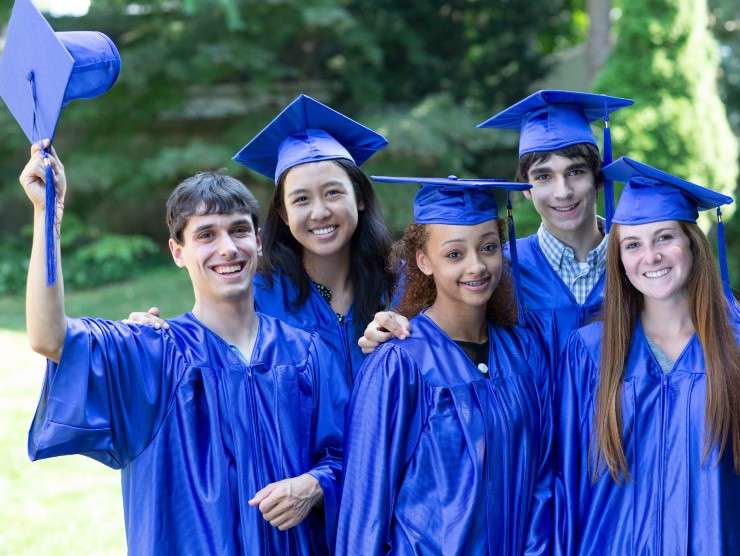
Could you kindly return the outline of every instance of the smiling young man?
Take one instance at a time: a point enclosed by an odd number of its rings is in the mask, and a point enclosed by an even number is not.
[[[526,326],[538,334],[547,352],[550,365],[553,370],[570,331],[588,323],[601,309],[605,277],[607,222],[596,214],[597,191],[604,185],[600,172],[602,161],[590,122],[608,118],[609,113],[632,104],[632,100],[593,94],[564,91],[539,91],[510,107],[478,126],[520,130],[519,159],[516,180],[531,183],[533,188],[523,194],[532,201],[542,221],[536,234],[517,240],[516,247],[521,276],[521,292]],[[605,202],[609,208],[612,192],[610,187],[605,194],[609,199]]]
[[[20,180],[34,207],[34,238],[27,287],[27,327],[32,348],[49,359],[43,392],[29,435],[29,454],[33,460],[68,454],[83,454],[121,471],[128,549],[132,554],[308,554],[325,552],[333,542],[334,521],[338,510],[343,417],[346,392],[341,371],[315,337],[254,311],[253,280],[261,247],[258,234],[259,206],[243,183],[224,175],[202,172],[178,185],[167,203],[171,253],[176,264],[189,272],[195,296],[194,310],[168,322],[168,329],[65,316],[60,255],[57,259],[57,285],[47,288],[44,235],[45,167],[40,146],[35,144]],[[56,222],[61,223],[66,182],[64,169],[52,148],[48,161],[54,171],[57,195]]]

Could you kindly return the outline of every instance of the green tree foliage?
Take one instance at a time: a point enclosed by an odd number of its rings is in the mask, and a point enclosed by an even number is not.
[[[619,113],[619,125],[614,128],[613,135],[622,153],[690,180],[729,194],[735,191],[738,173],[738,145],[727,119],[725,108],[718,94],[717,83],[719,60],[717,44],[707,30],[707,6],[705,0],[625,0],[615,48],[594,86],[594,90],[635,99],[636,105]]]

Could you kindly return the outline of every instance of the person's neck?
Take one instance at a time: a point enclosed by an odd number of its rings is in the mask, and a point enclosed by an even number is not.
[[[304,251],[303,260],[304,268],[306,272],[313,281],[326,287],[333,292],[339,293],[344,291],[350,286],[349,282],[350,278],[350,259],[348,248],[335,254],[328,256],[318,256]]]
[[[254,309],[253,295],[249,295],[237,302],[225,301],[211,301],[204,302],[197,300],[192,311],[193,315],[205,326],[229,344],[237,347],[245,357],[249,358],[253,349],[259,326],[259,318]]]
[[[548,232],[559,241],[568,247],[573,250],[574,256],[577,261],[582,263],[587,261],[589,253],[598,247],[604,236],[599,228],[595,215],[593,221],[589,222],[587,226],[583,226],[575,230],[551,230],[545,225]]]
[[[462,306],[446,303],[438,299],[434,303],[425,313],[439,328],[453,340],[470,342],[479,344],[485,342],[488,338],[488,331],[486,315],[486,306],[478,307]]]
[[[674,338],[690,336],[694,333],[694,326],[691,317],[688,301],[684,296],[680,298],[662,301],[644,299],[644,305],[640,315],[643,331],[652,338]]]

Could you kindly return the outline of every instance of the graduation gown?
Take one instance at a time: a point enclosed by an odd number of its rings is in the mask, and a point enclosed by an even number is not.
[[[343,324],[341,324],[331,307],[312,283],[310,285],[310,293],[304,305],[296,310],[291,303],[297,298],[297,289],[288,277],[280,273],[273,273],[273,286],[269,288],[265,274],[258,273],[255,277],[254,297],[256,310],[269,315],[302,330],[317,333],[332,353],[336,360],[344,364],[346,384],[351,387],[355,375],[362,363],[364,356],[354,335],[354,318],[352,306],[345,316]]]
[[[567,286],[552,268],[542,251],[536,234],[517,240],[517,251],[520,269],[522,300],[524,310],[525,326],[535,333],[545,350],[549,367],[554,372],[569,335],[572,331],[589,323],[601,310],[605,280],[603,273],[589,294],[584,304],[579,304]],[[505,256],[509,257],[509,246],[507,242]]]
[[[594,486],[591,481],[588,453],[592,441],[594,410],[603,327],[599,321],[572,334],[560,368],[562,376],[557,388],[563,390],[556,401],[558,474],[557,534],[563,545],[562,554],[573,555],[635,554],[644,555],[740,555],[740,476],[733,474],[732,450],[730,446],[717,464],[717,449],[712,450],[703,463],[706,378],[703,354],[698,338],[694,335],[668,374],[664,374],[650,350],[639,321],[634,331],[628,357],[622,400],[624,449],[632,480],[619,486],[605,469]],[[736,330],[736,338],[740,344],[740,333]]]
[[[41,399],[29,434],[29,454],[32,460],[70,454],[83,454],[121,471],[127,541],[130,554],[254,555],[269,554],[291,555],[325,551],[327,528],[331,541],[338,508],[343,409],[342,400],[331,400],[329,382],[343,379],[331,376],[330,360],[311,336],[263,315],[259,315],[259,330],[250,365],[245,365],[229,346],[188,313],[170,321],[170,330],[94,319],[70,319],[60,364],[49,361]],[[324,490],[324,510],[313,511],[307,520],[283,533],[264,520],[258,508],[246,504],[256,492],[270,483],[309,472]]]
[[[488,326],[490,379],[486,379],[460,348],[423,313],[412,320],[414,334],[404,341],[393,340],[376,349],[364,362],[352,391],[345,430],[344,482],[337,538],[337,554],[513,555],[547,553],[552,524],[551,505],[553,462],[550,458],[551,418],[547,371],[541,367],[540,348],[526,330]]]

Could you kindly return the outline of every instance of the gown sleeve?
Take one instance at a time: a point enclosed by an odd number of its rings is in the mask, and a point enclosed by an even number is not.
[[[533,366],[538,388],[541,420],[540,424],[541,436],[540,459],[533,495],[529,532],[524,554],[528,556],[550,554],[552,544],[554,513],[553,490],[554,492],[555,466],[552,393],[551,375],[545,355],[539,342],[530,334],[531,339],[529,360]]]
[[[37,410],[29,432],[28,449],[32,460],[72,454],[86,455],[116,469],[124,467],[146,448],[166,414],[176,383],[180,376],[179,351],[165,348],[172,340],[168,333],[148,327],[90,319],[68,319],[66,338],[59,364],[48,361],[43,389]]]
[[[351,393],[344,439],[344,479],[337,537],[337,555],[380,554],[385,552],[396,497],[404,468],[417,442],[426,418],[425,384],[407,353],[393,344],[385,344],[373,352],[364,362]]]
[[[314,404],[311,449],[313,466],[308,473],[318,480],[323,491],[323,519],[317,517],[315,512],[309,515],[309,525],[314,537],[325,534],[330,551],[333,549],[341,492],[342,452],[342,431],[344,423],[344,416],[349,393],[345,382],[343,369],[329,351],[324,348],[318,337],[314,336],[309,351],[309,364],[312,374],[315,395]],[[316,539],[316,546],[323,546],[323,540]]]
[[[589,441],[591,424],[585,421],[591,413],[588,408],[593,404],[596,367],[591,354],[579,331],[574,331],[570,336],[559,362],[554,396],[556,463],[555,494],[555,554],[566,556],[576,552],[578,543],[577,534],[584,498],[588,495],[586,491],[591,474],[589,466]]]

